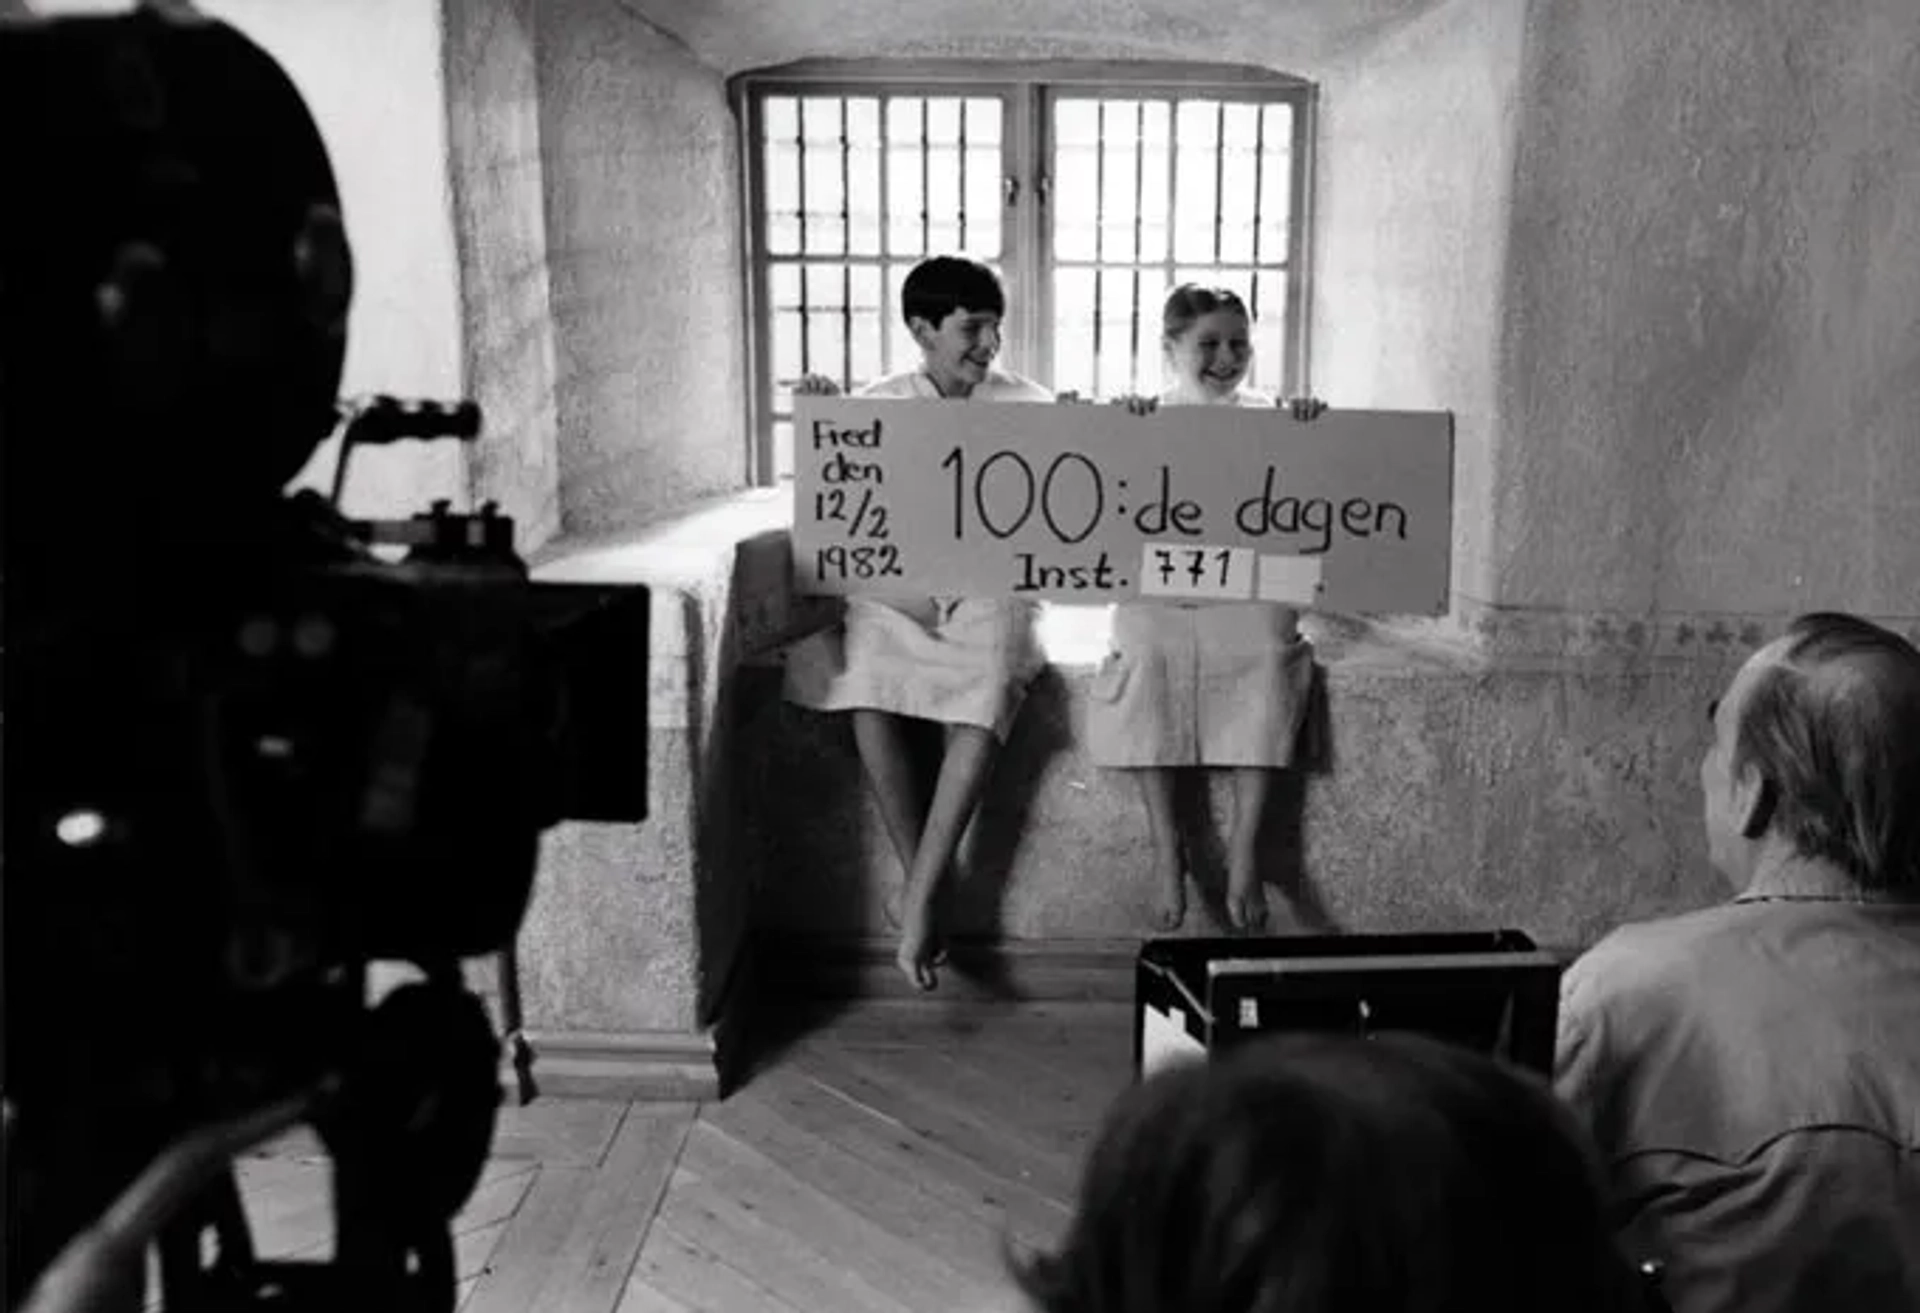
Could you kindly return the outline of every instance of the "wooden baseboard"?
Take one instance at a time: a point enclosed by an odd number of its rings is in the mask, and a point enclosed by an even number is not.
[[[1033,1001],[1131,1002],[1133,996],[1135,963],[1142,940],[1040,940],[958,939],[950,946],[950,964],[940,969],[941,987],[933,997],[916,991],[895,964],[895,945],[892,939],[799,937],[761,941],[756,951],[757,1007],[799,1002],[894,998],[942,1001],[961,999]]]
[[[697,1102],[721,1098],[730,1092],[736,1070],[743,1064],[757,973],[752,954],[743,948],[736,956],[720,988],[710,1024],[688,1030],[663,1031],[599,1032],[546,1030],[524,1032],[533,1054],[532,1078],[538,1094],[573,1098],[654,1102]],[[509,1050],[499,1070],[510,1099],[516,1096],[519,1078]]]
[[[718,1043],[713,1029],[697,1031],[599,1032],[527,1032],[526,1037],[533,1051],[532,1077],[539,1096],[614,1100],[694,1102],[719,1098],[722,1086]],[[502,1078],[511,1099],[516,1077],[510,1064],[503,1066]]]

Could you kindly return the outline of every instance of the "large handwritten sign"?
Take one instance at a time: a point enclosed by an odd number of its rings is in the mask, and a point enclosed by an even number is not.
[[[1149,597],[1225,601],[1257,598],[1344,611],[1439,615],[1447,610],[1451,540],[1452,426],[1447,413],[1331,410],[1309,422],[1276,408],[1170,407],[1142,417],[1109,405],[969,404],[921,400],[800,397],[794,417],[796,579],[802,591],[836,594],[1020,596],[1086,603]]]

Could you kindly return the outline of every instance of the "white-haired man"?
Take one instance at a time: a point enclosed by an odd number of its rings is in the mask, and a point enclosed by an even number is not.
[[[1806,615],[1747,661],[1712,710],[1713,740],[1700,769],[1710,858],[1739,892],[1730,904],[1616,931],[1573,965],[1565,976],[1556,1085],[1589,1126],[1608,1161],[1620,1226],[1630,1250],[1666,1264],[1664,1293],[1678,1313],[1912,1313],[1920,1308],[1920,652],[1898,635],[1852,616]]]

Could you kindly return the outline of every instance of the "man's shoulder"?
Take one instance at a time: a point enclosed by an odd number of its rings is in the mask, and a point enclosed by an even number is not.
[[[1561,979],[1555,1078],[1561,1093],[1587,1117],[1605,1142],[1619,1144],[1632,1137],[1623,1121],[1637,1115],[1621,1094],[1629,1073],[1666,1066],[1677,1037],[1692,1033],[1702,1022],[1716,993],[1712,981],[1737,954],[1723,949],[1723,938],[1738,933],[1734,908],[1719,906],[1671,917],[1623,925],[1605,936],[1568,966]]]
[[[1710,963],[1719,944],[1743,938],[1743,909],[1735,904],[1723,904],[1669,917],[1625,924],[1612,931],[1575,960],[1565,972],[1566,993],[1570,1003],[1591,1002],[1621,994],[1669,993],[1680,979],[1694,975]]]
[[[1591,948],[1585,956],[1660,956],[1737,930],[1744,910],[1739,903],[1725,902],[1687,912],[1625,923],[1608,933]]]

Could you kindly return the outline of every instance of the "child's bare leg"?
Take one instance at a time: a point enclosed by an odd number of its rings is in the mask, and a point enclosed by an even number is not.
[[[1260,931],[1266,927],[1268,911],[1257,865],[1257,844],[1272,779],[1272,771],[1266,768],[1237,768],[1234,772],[1234,818],[1228,846],[1228,888],[1227,907],[1229,919],[1237,928]]]
[[[923,807],[918,779],[913,768],[905,717],[869,708],[851,711],[855,741],[901,869],[903,886],[921,842]],[[898,889],[889,892],[885,903],[888,918],[896,927],[900,923]]]
[[[1185,878],[1181,858],[1181,848],[1175,813],[1175,772],[1170,768],[1142,768],[1133,771],[1147,819],[1153,854],[1153,868],[1156,885],[1155,925],[1162,930],[1173,930],[1183,922],[1185,913]]]
[[[990,730],[973,726],[955,726],[950,732],[936,787],[902,899],[901,938],[896,961],[915,986],[925,991],[936,987],[932,910],[939,883],[949,870],[960,840],[982,792],[997,751],[997,741]]]

